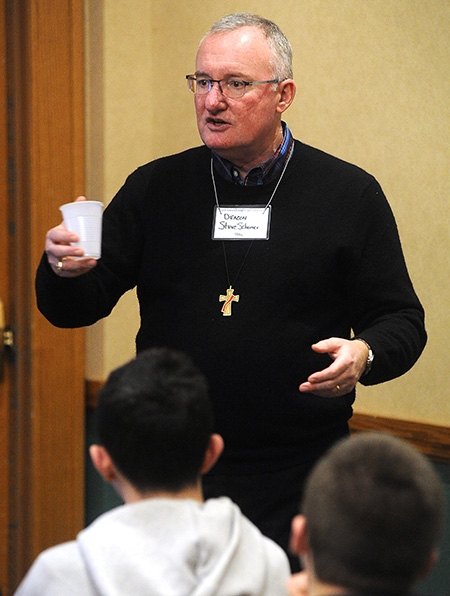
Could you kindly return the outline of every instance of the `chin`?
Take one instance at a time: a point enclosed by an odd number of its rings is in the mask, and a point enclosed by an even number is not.
[[[207,135],[201,138],[203,142],[209,149],[213,150],[222,157],[226,157],[225,153],[230,149],[229,144],[217,141],[217,139],[212,139]]]

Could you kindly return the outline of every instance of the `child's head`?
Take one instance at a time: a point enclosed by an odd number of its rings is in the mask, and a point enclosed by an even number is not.
[[[341,586],[354,592],[406,593],[421,576],[426,574],[436,552],[443,525],[444,500],[442,487],[438,474],[424,455],[404,441],[383,433],[362,433],[337,444],[316,465],[308,479],[301,509],[305,522],[307,540],[315,575],[321,582]]]
[[[206,379],[186,355],[166,348],[156,348],[140,352],[136,358],[111,373],[99,395],[97,413],[97,425],[98,441],[108,452],[118,470],[139,491],[164,491],[177,492],[197,482],[209,440],[213,431],[213,418]]]

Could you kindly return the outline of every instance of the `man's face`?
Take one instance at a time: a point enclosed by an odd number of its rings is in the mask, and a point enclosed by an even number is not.
[[[251,162],[260,163],[268,159],[276,149],[281,139],[280,112],[277,108],[280,98],[280,91],[269,84],[247,87],[244,96],[234,99],[226,97],[215,83],[210,91],[203,95],[194,95],[198,129],[203,142],[221,156],[231,161],[237,166]],[[247,81],[262,81],[274,78],[270,65],[271,53],[269,46],[263,34],[257,28],[244,26],[234,31],[212,34],[206,37],[198,50],[196,62],[196,75],[202,75],[220,81],[231,76]]]

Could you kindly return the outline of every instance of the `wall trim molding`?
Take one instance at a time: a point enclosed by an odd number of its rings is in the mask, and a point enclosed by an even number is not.
[[[354,413],[349,423],[352,432],[367,431],[375,431],[388,432],[408,441],[414,445],[423,453],[428,456],[433,461],[450,464],[450,427],[441,426],[417,422],[371,415]]]
[[[445,463],[450,465],[450,427],[441,426],[373,415],[354,413],[349,423],[351,432],[372,431],[388,432],[410,442],[433,461]],[[97,396],[104,383],[103,381],[96,381],[86,380],[86,407],[91,410],[96,408]]]

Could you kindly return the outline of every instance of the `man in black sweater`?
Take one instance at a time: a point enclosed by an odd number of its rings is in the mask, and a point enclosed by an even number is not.
[[[402,375],[416,362],[426,342],[423,310],[415,293],[406,268],[394,217],[377,181],[363,170],[295,140],[282,117],[295,97],[290,43],[275,24],[252,14],[234,14],[219,20],[204,38],[198,49],[195,73],[186,77],[194,96],[198,127],[203,146],[145,164],[132,173],[104,212],[101,260],[82,258],[83,250],[69,244],[77,238],[62,225],[49,230],[36,281],[38,307],[53,324],[63,327],[87,326],[108,315],[124,292],[136,286],[140,306],[141,324],[136,341],[138,351],[155,346],[169,346],[189,353],[210,381],[218,431],[225,438],[225,451],[219,464],[204,479],[205,496],[229,495],[250,519],[288,551],[289,526],[299,501],[304,479],[314,463],[337,439],[347,435],[357,383],[376,384]]]

